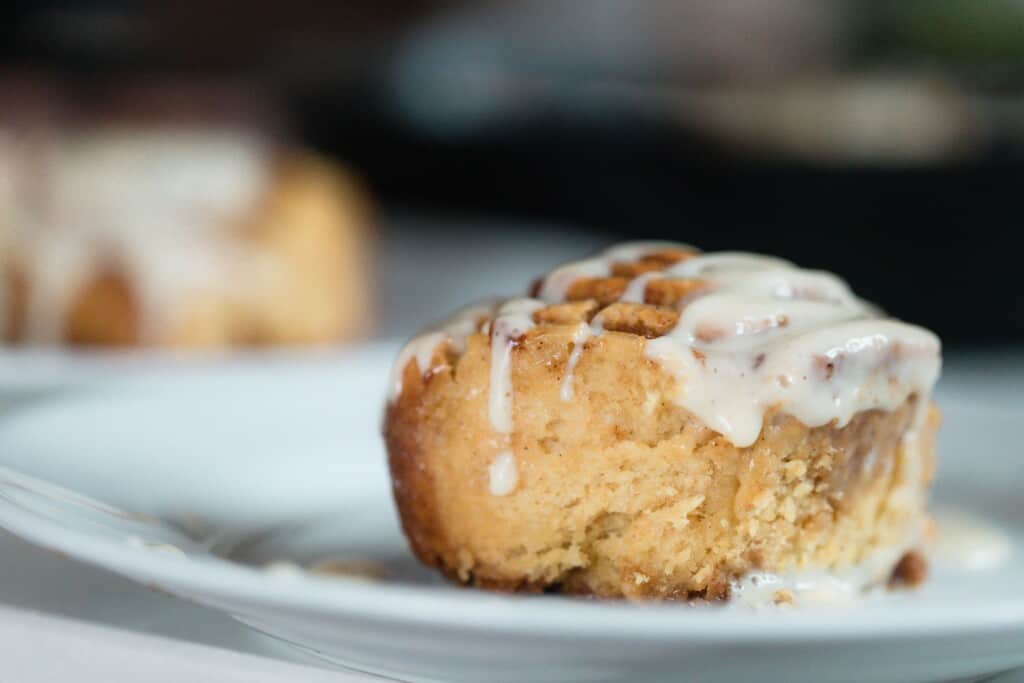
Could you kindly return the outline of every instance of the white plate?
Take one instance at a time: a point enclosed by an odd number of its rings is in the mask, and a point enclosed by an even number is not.
[[[972,573],[941,565],[925,589],[852,608],[756,612],[664,605],[603,604],[553,596],[503,596],[449,587],[411,560],[393,514],[378,429],[385,382],[393,345],[350,351],[317,364],[209,368],[140,377],[20,407],[0,418],[0,459],[5,465],[122,507],[181,522],[230,529],[232,560],[215,557],[185,543],[187,556],[127,539],[123,529],[32,496],[10,479],[0,482],[0,525],[33,542],[228,613],[257,628],[350,667],[411,680],[508,681],[537,680],[776,680],[941,681],[1024,665],[1024,558],[1018,548],[1002,567]],[[956,394],[945,397],[944,466],[937,497],[993,520],[1021,539],[1018,425],[1024,404],[993,406]],[[301,562],[333,558],[379,563],[391,572],[387,580],[371,581],[262,570],[259,566],[277,558]],[[135,534],[149,539],[144,525]]]
[[[338,347],[247,348],[223,350],[179,349],[92,349],[84,348],[11,346],[0,344],[0,402],[9,402],[104,381],[110,381],[145,373],[177,371],[183,369],[191,371],[222,366],[256,366],[304,363],[318,363],[339,353]]]

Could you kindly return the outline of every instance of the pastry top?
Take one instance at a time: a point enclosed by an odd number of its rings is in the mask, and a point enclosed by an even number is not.
[[[859,412],[874,409],[893,410],[914,395],[922,418],[940,369],[940,342],[934,334],[925,329],[887,318],[880,310],[856,297],[842,279],[828,273],[802,269],[783,259],[739,252],[704,253],[684,244],[641,241],[615,246],[592,258],[563,265],[534,283],[529,297],[472,306],[413,339],[399,355],[392,378],[391,399],[399,397],[407,364],[414,361],[424,376],[454,364],[471,334],[489,334],[491,350],[489,417],[494,431],[505,435],[513,431],[510,363],[514,349],[551,326],[571,326],[573,346],[562,379],[561,400],[573,401],[573,370],[589,339],[602,334],[628,334],[644,337],[646,358],[676,378],[674,401],[741,448],[756,441],[768,412],[789,414],[811,428],[832,422],[843,427]]]

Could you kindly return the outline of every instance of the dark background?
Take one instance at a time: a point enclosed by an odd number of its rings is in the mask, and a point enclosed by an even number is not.
[[[1019,345],[1024,339],[1023,235],[1020,229],[1024,162],[1024,5],[1014,2],[911,1],[895,3],[785,1],[613,3],[609,1],[484,3],[434,2],[217,2],[193,3],[95,2],[13,3],[0,10],[0,61],[7,72],[45,72],[79,88],[131,78],[228,79],[280,101],[289,111],[295,136],[354,165],[387,210],[433,215],[538,220],[616,236],[678,239],[709,249],[765,251],[842,274],[858,292],[900,317],[934,328],[949,345]]]

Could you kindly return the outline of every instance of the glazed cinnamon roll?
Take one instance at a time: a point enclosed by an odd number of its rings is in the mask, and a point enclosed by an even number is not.
[[[926,493],[932,477],[938,414],[929,399],[940,370],[940,341],[927,330],[890,319],[854,295],[843,281],[828,273],[804,270],[780,259],[742,253],[701,253],[692,246],[637,242],[558,268],[535,283],[527,297],[473,306],[409,342],[394,365],[384,429],[396,503],[410,544],[419,559],[461,583],[510,591],[557,591],[611,598],[793,602],[831,591],[842,597],[895,580],[914,584],[925,577],[918,549],[926,522]]]
[[[52,94],[34,98],[31,108],[57,111],[40,126],[40,116],[21,116],[9,109],[0,115],[0,339],[12,344],[54,344],[224,347],[241,345],[324,343],[364,335],[370,325],[367,290],[368,202],[354,177],[343,168],[288,144],[268,128],[245,121],[235,113],[216,115],[217,103],[185,88],[184,96],[114,91],[130,108],[81,114]],[[181,103],[202,100],[204,110],[195,112]]]

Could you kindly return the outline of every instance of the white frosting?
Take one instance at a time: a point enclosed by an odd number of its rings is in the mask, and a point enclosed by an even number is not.
[[[790,605],[800,607],[827,606],[847,606],[859,599],[868,591],[885,585],[894,566],[901,555],[884,550],[872,557],[869,562],[839,571],[816,569],[778,574],[767,572],[752,573],[731,584],[730,607],[762,608],[780,605]]]
[[[511,378],[511,358],[512,352],[519,338],[534,326],[532,316],[535,311],[544,306],[541,302],[531,299],[514,299],[500,305],[490,326],[491,353],[489,400],[489,416],[493,429],[502,434],[510,434],[513,430],[513,390]]]
[[[93,129],[71,136],[59,146],[49,172],[58,212],[102,211],[103,230],[135,233],[149,225],[162,229],[165,214],[182,220],[177,230],[205,230],[204,221],[229,216],[250,206],[258,197],[267,178],[266,149],[250,134],[225,130],[194,130],[172,127]]]
[[[560,267],[548,274],[543,281],[539,294],[539,298],[546,301],[562,301],[566,298],[570,286],[579,279],[607,277],[611,271],[611,261],[604,258],[596,258],[571,263]]]
[[[893,410],[913,396],[918,396],[918,421],[924,417],[928,397],[940,371],[940,343],[933,333],[918,327],[882,317],[877,308],[857,298],[840,278],[827,273],[800,269],[783,259],[737,252],[698,255],[681,261],[663,271],[643,273],[629,282],[620,301],[642,302],[649,282],[658,278],[699,278],[705,286],[682,302],[679,321],[669,333],[646,342],[646,354],[677,379],[673,402],[693,413],[740,448],[754,444],[769,410],[792,415],[808,426],[845,425],[856,413],[873,409]],[[531,314],[546,305],[565,301],[572,284],[581,278],[608,277],[617,261],[632,261],[659,250],[693,248],[663,241],[621,244],[596,257],[558,267],[541,281],[537,299],[513,299],[498,308],[490,325],[491,357],[488,414],[495,433],[507,437],[513,430],[511,355],[517,339],[534,325]],[[412,357],[416,358],[422,373],[437,344],[471,333],[461,316],[458,333],[430,331],[410,343],[398,358],[398,375]],[[560,393],[563,401],[574,400],[573,373],[589,338],[605,333],[600,314],[589,324],[582,324],[575,330]],[[392,400],[401,389],[400,377],[392,379]],[[913,429],[906,445],[913,451]]]
[[[478,321],[489,316],[495,311],[496,303],[485,302],[464,307],[448,318],[432,326],[406,343],[399,353],[392,367],[389,383],[389,400],[394,401],[402,393],[404,369],[411,359],[416,359],[419,372],[424,375],[431,370],[431,361],[437,348],[443,343],[448,343],[457,354],[464,351],[467,338],[477,330]]]
[[[448,337],[443,331],[433,331],[421,335],[411,340],[402,348],[392,368],[391,377],[389,384],[392,400],[400,395],[403,389],[404,373],[405,368],[409,361],[415,359],[419,372],[424,376],[431,367],[431,361],[436,350]]]
[[[574,371],[584,350],[586,341],[591,337],[593,333],[590,325],[586,323],[580,323],[577,328],[572,337],[573,347],[567,362],[567,367],[560,393],[561,400],[567,402],[572,401],[574,397],[573,383]]]
[[[507,495],[514,490],[518,482],[518,469],[515,455],[510,451],[501,451],[496,455],[489,468],[489,490],[492,495],[499,496]]]
[[[60,239],[44,240],[42,235],[31,243],[30,250],[25,251],[32,263],[30,280],[27,291],[25,338],[29,343],[50,343],[61,339],[64,325],[64,313],[74,293],[80,290],[89,277],[94,274],[94,265],[83,255],[83,245],[74,239]]]
[[[914,394],[926,398],[939,374],[939,339],[923,328],[880,318],[876,309],[853,295],[841,279],[826,273],[802,270],[783,260],[750,254],[726,252],[699,256],[679,262],[659,274],[641,274],[627,286],[621,301],[641,301],[648,282],[657,277],[699,278],[710,286],[685,303],[677,326],[665,336],[647,341],[646,354],[678,378],[675,401],[741,447],[751,445],[759,435],[766,411],[775,409],[794,416],[812,428],[835,420],[840,427],[864,409],[894,409]],[[553,271],[557,286],[541,285],[540,297],[559,302],[558,294],[569,290],[571,274],[608,272],[620,253],[637,259],[644,253],[632,244],[610,250],[601,257],[581,262],[582,268],[570,264]]]
[[[143,341],[157,340],[175,321],[176,308],[189,294],[212,291],[247,297],[240,284],[265,282],[277,273],[265,259],[230,233],[257,206],[269,183],[270,167],[267,145],[255,136],[223,129],[198,130],[148,127],[79,131],[56,139],[39,158],[14,163],[37,166],[42,182],[28,169],[12,182],[20,185],[24,200],[7,235],[28,279],[27,338],[32,343],[60,343],[69,306],[84,284],[110,267],[130,280],[141,317]],[[7,318],[0,316],[0,335]]]
[[[760,433],[765,412],[773,408],[792,415],[808,426],[820,426],[834,420],[842,427],[858,412],[871,409],[893,410],[913,394],[927,397],[938,375],[938,342],[929,332],[892,321],[874,320],[845,322],[826,328],[814,328],[802,333],[767,332],[778,337],[771,343],[742,344],[742,331],[722,345],[721,351],[676,333],[648,342],[646,354],[681,379],[675,401],[741,447],[752,445]],[[902,363],[890,363],[892,348],[897,344],[918,358]],[[685,335],[686,314],[678,327]],[[704,355],[695,357],[693,348]],[[791,316],[794,307],[786,307]]]
[[[630,281],[622,295],[619,299],[620,302],[633,303],[643,303],[645,298],[646,290],[648,283],[652,280],[664,277],[662,273],[656,271],[652,271],[641,275]]]

